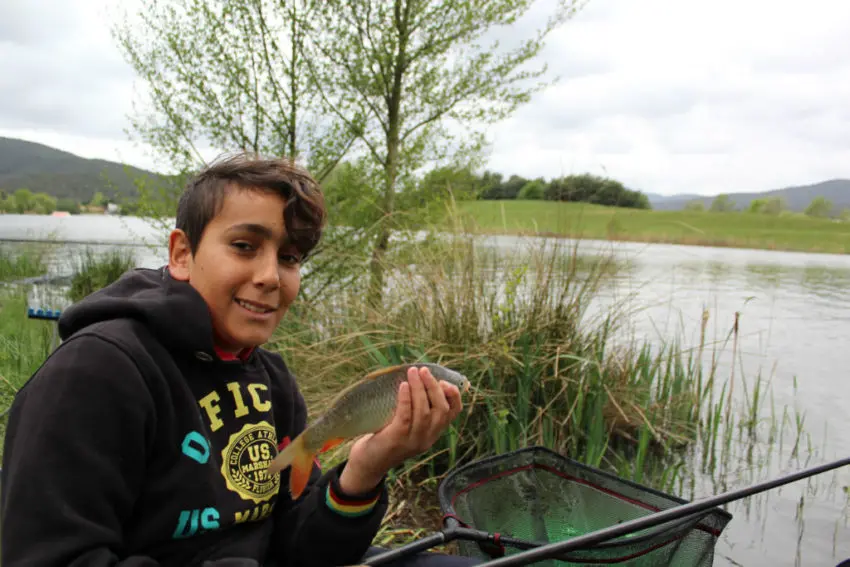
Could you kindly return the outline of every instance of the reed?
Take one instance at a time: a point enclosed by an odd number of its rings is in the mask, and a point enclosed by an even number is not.
[[[349,283],[317,304],[297,304],[270,345],[284,356],[299,378],[312,416],[318,415],[337,391],[379,366],[420,361],[439,362],[466,374],[473,384],[460,417],[430,451],[390,475],[395,503],[409,502],[412,494],[432,493],[442,476],[454,467],[478,458],[537,444],[548,447],[584,463],[663,490],[681,493],[692,480],[688,469],[695,453],[703,453],[711,464],[721,455],[731,459],[732,433],[745,425],[754,430],[762,392],[756,387],[740,408],[729,394],[715,358],[738,336],[736,328],[722,341],[708,342],[705,336],[706,314],[698,346],[685,348],[678,339],[659,344],[625,338],[630,312],[624,302],[610,302],[600,309],[598,300],[619,267],[610,255],[582,256],[577,246],[543,241],[509,251],[487,249],[460,230],[426,245],[405,248],[404,253],[388,259],[385,269],[389,277],[382,306],[367,304],[363,284]],[[322,457],[328,465],[345,456],[347,445]],[[404,510],[394,509],[393,522],[403,522]]]
[[[0,247],[0,283],[7,283],[24,278],[33,277],[43,274],[45,270],[45,257],[43,248],[39,248],[31,245],[21,245],[14,248],[10,247]]]
[[[0,249],[0,415],[4,416],[15,394],[44,361],[51,351],[56,330],[54,321],[29,319],[27,312],[31,300],[45,296],[61,303],[45,307],[58,307],[77,300],[117,279],[122,273],[134,265],[134,258],[120,251],[99,255],[88,249],[74,260],[75,269],[69,286],[39,283],[40,293],[25,279],[46,275],[49,246],[22,245],[12,249]],[[0,435],[5,434],[6,418],[0,421]]]
[[[97,254],[90,248],[86,248],[84,252],[75,258],[75,265],[68,297],[71,301],[75,302],[116,280],[124,273],[136,265],[136,259],[132,251],[120,248],[113,249],[103,254]]]

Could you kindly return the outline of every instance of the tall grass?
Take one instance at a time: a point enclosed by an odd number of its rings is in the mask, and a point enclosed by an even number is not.
[[[46,270],[44,251],[28,246],[22,246],[13,250],[0,248],[0,412],[5,412],[21,384],[37,369],[49,352],[52,333],[51,323],[44,321],[27,321],[27,287],[11,284],[22,279],[42,275]],[[0,436],[5,434],[6,419],[1,419],[0,424]],[[2,446],[0,446],[0,456],[2,456]]]
[[[578,461],[666,491],[682,486],[688,455],[707,440],[724,441],[718,436],[733,411],[731,399],[718,393],[717,365],[705,367],[703,348],[684,350],[676,339],[656,346],[646,341],[626,341],[621,333],[630,315],[624,304],[615,303],[602,311],[591,305],[617,271],[616,261],[606,255],[580,256],[577,247],[546,241],[506,253],[480,247],[461,230],[449,237],[407,249],[385,265],[389,278],[382,307],[369,305],[362,285],[349,284],[321,303],[297,305],[270,346],[280,351],[297,373],[313,417],[322,411],[334,393],[377,367],[405,362],[429,361],[442,363],[467,375],[473,384],[462,414],[429,453],[411,461],[391,476],[397,501],[408,501],[424,487],[433,488],[447,471],[468,461],[532,445],[544,445]],[[331,463],[347,451],[344,447],[325,457]],[[756,410],[748,406],[739,411],[741,417],[753,414]]]
[[[19,246],[12,249],[0,249],[0,416],[4,416],[16,393],[48,356],[54,346],[55,322],[28,318],[27,310],[33,297],[38,296],[33,286],[21,281],[28,278],[46,275],[48,247]],[[134,265],[133,257],[119,250],[100,256],[88,249],[74,260],[75,268],[68,289],[56,289],[49,283],[39,285],[50,291],[51,299],[62,299],[68,302],[73,302],[117,279],[122,273]],[[5,434],[6,418],[0,421],[0,436]],[[0,443],[0,456],[2,456],[2,443]]]
[[[68,297],[71,301],[75,302],[115,281],[124,273],[136,265],[136,259],[132,251],[119,248],[111,250],[104,254],[96,254],[88,247],[82,254],[77,257]]]
[[[44,251],[32,246],[24,245],[14,248],[0,247],[0,283],[6,283],[20,279],[37,276],[43,274],[46,268],[45,263]]]

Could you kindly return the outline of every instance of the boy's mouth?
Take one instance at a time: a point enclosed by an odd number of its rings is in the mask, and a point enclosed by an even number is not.
[[[261,314],[265,313],[269,313],[274,311],[277,309],[275,307],[260,303],[253,302],[237,298],[236,297],[235,302],[244,308],[250,311]]]

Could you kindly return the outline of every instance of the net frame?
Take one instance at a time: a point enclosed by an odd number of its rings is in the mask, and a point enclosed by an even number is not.
[[[512,533],[507,525],[494,525],[481,517],[488,501],[476,500],[471,494],[492,483],[497,483],[513,475],[550,474],[564,483],[564,490],[589,490],[594,497],[624,506],[619,510],[630,512],[632,516],[625,521],[689,503],[683,499],[583,464],[541,446],[534,446],[475,461],[457,468],[444,478],[438,489],[438,496],[445,523],[495,533],[495,542],[461,540],[458,544],[461,554],[486,560],[509,554],[508,547],[520,550],[570,538],[548,538],[546,529],[539,530],[534,538],[522,537],[529,535]],[[590,565],[607,564],[630,565],[674,565],[682,567],[706,567],[713,564],[714,547],[726,525],[731,521],[733,515],[720,508],[712,509],[666,523],[640,532],[601,543],[580,552],[574,552],[546,563],[552,565]],[[595,525],[584,533],[614,525],[610,522]],[[536,523],[545,523],[545,517],[541,514]],[[530,517],[529,523],[535,523],[535,517]],[[489,494],[482,497],[492,499]]]

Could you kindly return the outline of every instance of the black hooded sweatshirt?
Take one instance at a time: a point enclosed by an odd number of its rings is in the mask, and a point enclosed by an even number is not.
[[[309,487],[294,504],[288,494],[288,470],[270,477],[264,471],[278,450],[306,427],[306,405],[281,356],[258,347],[242,358],[227,361],[214,346],[210,315],[203,298],[188,284],[172,279],[164,269],[133,269],[116,282],[66,309],[58,324],[63,341],[17,395],[9,416],[2,471],[0,563],[5,567],[142,567],[167,566],[242,567],[268,565],[302,567],[354,564],[368,550],[388,505],[383,483],[370,494],[342,495],[338,476],[345,462],[323,474],[314,466]]]

